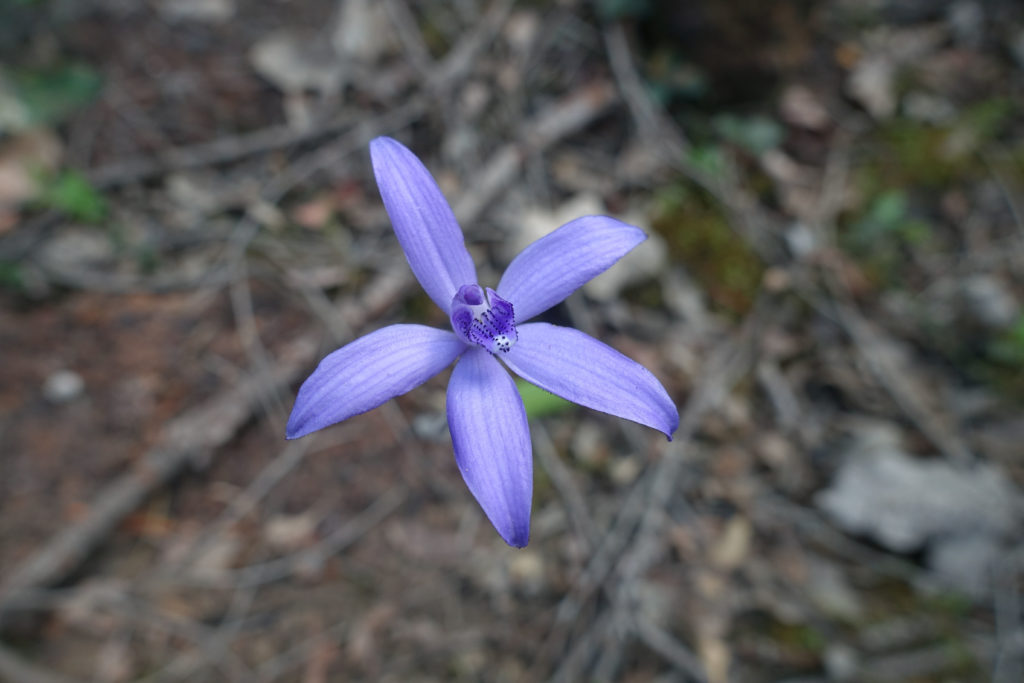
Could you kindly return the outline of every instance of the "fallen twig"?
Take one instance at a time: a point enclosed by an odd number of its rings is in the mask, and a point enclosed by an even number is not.
[[[95,503],[86,517],[59,532],[40,550],[14,570],[0,587],[0,623],[19,592],[53,584],[73,571],[112,530],[146,498],[189,465],[202,468],[217,449],[229,441],[260,406],[259,397],[267,381],[283,387],[296,381],[314,360],[318,349],[319,332],[311,331],[296,338],[279,353],[268,379],[261,380],[258,373],[249,376],[169,423],[154,446],[143,455],[136,466],[107,485],[96,496]],[[346,306],[339,314],[346,318],[363,322],[387,309],[412,278],[407,274],[384,273],[370,286],[375,295],[372,300]]]
[[[51,584],[63,578],[82,562],[99,542],[149,495],[190,464],[202,466],[213,451],[231,439],[259,406],[258,398],[263,390],[262,382],[248,377],[169,423],[155,445],[142,456],[136,466],[104,487],[97,496],[89,514],[84,519],[59,531],[43,548],[16,569],[0,587],[0,620],[4,615],[9,599],[19,591]],[[306,334],[289,344],[279,356],[272,379],[275,383],[288,384],[294,381],[313,359],[317,347],[314,335]]]
[[[509,184],[520,170],[527,155],[541,152],[559,140],[580,130],[592,122],[609,108],[616,99],[615,90],[609,83],[598,81],[577,91],[544,110],[524,124],[521,129],[520,141],[506,145],[493,154],[488,163],[476,174],[478,179],[471,191],[463,194],[453,205],[454,213],[461,223],[466,224],[481,213]]]

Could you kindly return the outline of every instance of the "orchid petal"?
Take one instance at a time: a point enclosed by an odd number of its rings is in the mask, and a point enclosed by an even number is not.
[[[468,487],[497,531],[508,544],[515,547],[523,547],[528,543],[532,493],[532,451],[524,406],[511,375],[483,348],[470,348],[461,358],[453,371],[447,394],[447,414],[457,464]]]
[[[664,387],[646,368],[601,342],[577,330],[544,323],[530,323],[518,327],[519,340],[502,359],[520,377],[550,392],[575,403],[652,427],[666,434],[670,439],[679,422],[678,411]]]
[[[570,222],[529,245],[509,265],[496,289],[499,295],[514,303],[517,323],[528,320],[560,302],[585,283],[607,269],[647,237],[640,229],[609,217],[601,216],[586,216]]]
[[[301,387],[286,428],[287,439],[297,438],[377,407],[391,398],[401,395],[418,386],[453,362],[466,347],[452,332],[419,325],[402,324],[385,327],[358,339],[328,355]]]
[[[370,142],[371,159],[380,194],[397,236],[413,272],[426,292],[441,309],[450,314],[451,300],[460,286],[477,283],[475,267],[465,245],[462,233],[451,209],[430,173],[418,158],[399,142],[387,137],[379,137]]]

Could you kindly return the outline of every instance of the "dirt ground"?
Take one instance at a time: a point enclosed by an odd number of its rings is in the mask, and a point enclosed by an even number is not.
[[[1024,6],[1011,0],[592,1],[436,0],[10,0],[0,3],[0,679],[17,683],[213,681],[655,681],[760,682],[1024,680]],[[517,551],[496,535],[459,476],[444,416],[448,370],[411,393],[307,438],[286,442],[283,429],[299,385],[328,351],[391,322],[448,323],[415,282],[388,221],[369,166],[368,141],[393,135],[422,157],[454,207],[484,284],[492,285],[523,246],[578,215],[609,214],[645,229],[649,241],[543,318],[587,331],[648,367],[666,386],[682,417],[675,439],[610,416],[526,393],[536,467],[531,544]]]

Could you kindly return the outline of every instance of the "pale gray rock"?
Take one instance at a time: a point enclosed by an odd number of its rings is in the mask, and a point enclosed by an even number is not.
[[[384,55],[394,50],[396,42],[385,4],[374,0],[341,0],[330,38],[332,46],[337,54],[366,63],[374,63]]]
[[[311,36],[284,30],[265,37],[252,47],[249,54],[250,62],[257,73],[285,93],[295,93],[308,90],[328,94],[338,93],[345,78],[346,65],[329,43],[325,36]]]
[[[39,260],[46,269],[59,272],[76,271],[88,266],[94,266],[113,259],[114,251],[110,239],[99,231],[81,228],[69,228],[52,237],[42,248]]]
[[[826,649],[822,660],[830,681],[856,681],[860,668],[860,657],[854,649],[843,643],[832,643]]]
[[[57,404],[70,402],[82,394],[85,386],[83,378],[76,372],[67,369],[57,371],[48,376],[43,385],[43,395],[51,402]]]
[[[987,274],[978,274],[963,281],[963,298],[967,313],[978,322],[991,328],[1003,328],[1012,324],[1019,315],[1020,307],[1013,293],[999,279]]]
[[[446,443],[450,438],[448,434],[446,415],[442,412],[427,412],[418,414],[411,420],[411,426],[414,433],[418,439],[438,443]]]
[[[816,503],[836,524],[847,532],[869,536],[885,547],[897,552],[910,552],[923,548],[931,541],[964,534],[988,535],[997,538],[1007,536],[1020,528],[1022,505],[1020,493],[1000,470],[985,463],[969,468],[957,467],[943,460],[911,457],[900,448],[898,433],[892,426],[881,424],[863,427],[848,451],[833,483],[817,496]]]
[[[934,543],[927,557],[928,566],[947,583],[972,596],[982,597],[988,594],[991,584],[993,570],[1005,551],[1004,545],[991,535],[983,534],[973,534],[949,537]]]

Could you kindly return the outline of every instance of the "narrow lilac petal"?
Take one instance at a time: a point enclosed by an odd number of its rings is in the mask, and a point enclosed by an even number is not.
[[[495,291],[514,305],[517,323],[526,321],[560,302],[585,283],[607,269],[647,237],[640,229],[609,217],[601,216],[585,216],[570,222],[532,243],[517,256],[507,268]]]
[[[387,137],[379,137],[370,142],[371,159],[380,194],[397,236],[412,270],[426,292],[441,309],[450,314],[451,300],[460,286],[477,283],[475,267],[465,245],[462,233],[451,209],[428,170],[412,152],[395,140]]]
[[[376,407],[393,397],[406,393],[447,367],[467,347],[452,332],[419,325],[402,324],[385,327],[358,339],[328,355],[301,387],[286,428],[287,439],[297,438]]]
[[[603,343],[577,330],[544,323],[531,323],[518,327],[519,340],[502,359],[515,372],[524,379],[550,392],[575,403],[652,427],[666,434],[669,438],[678,427],[679,417],[677,409],[664,387],[646,368]]]
[[[457,464],[468,487],[497,531],[508,544],[515,547],[523,547],[528,543],[532,495],[532,450],[524,406],[511,375],[483,348],[471,348],[461,358],[454,369],[447,391],[447,413]]]

